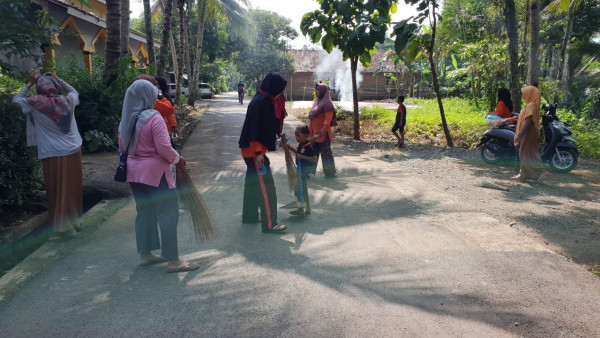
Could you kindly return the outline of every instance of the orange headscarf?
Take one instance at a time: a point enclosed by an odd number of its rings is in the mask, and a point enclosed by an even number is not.
[[[525,104],[520,113],[517,123],[515,135],[519,135],[521,129],[524,122],[526,118],[531,117],[538,137],[539,137],[540,123],[541,95],[539,89],[533,86],[528,86],[521,89],[523,98],[525,100]]]

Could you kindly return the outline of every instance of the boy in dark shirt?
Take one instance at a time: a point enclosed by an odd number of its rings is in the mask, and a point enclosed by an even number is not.
[[[406,108],[403,103],[405,98],[403,95],[397,97],[397,102],[399,105],[396,117],[395,123],[391,131],[395,135],[398,140],[398,147],[404,147],[404,130],[406,123]],[[400,135],[396,132],[399,130],[400,131]]]
[[[308,187],[307,183],[310,175],[315,173],[318,159],[315,151],[308,141],[309,133],[309,127],[306,125],[299,125],[295,131],[295,136],[298,143],[297,149],[293,149],[289,144],[288,148],[296,153],[296,162],[300,177],[299,183],[294,192],[298,202],[300,203],[305,202],[305,208],[299,208],[290,212],[293,215],[303,216],[311,213],[311,209],[308,192]]]

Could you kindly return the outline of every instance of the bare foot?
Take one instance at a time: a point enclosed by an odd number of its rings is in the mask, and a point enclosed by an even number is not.
[[[142,253],[140,256],[140,260],[139,264],[140,266],[144,266],[161,263],[166,262],[167,260],[161,256],[150,254],[152,253]]]
[[[515,176],[514,176],[510,178],[511,180],[516,181],[524,181],[524,180],[520,174]]]

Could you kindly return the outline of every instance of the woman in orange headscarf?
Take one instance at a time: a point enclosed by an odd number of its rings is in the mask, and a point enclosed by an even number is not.
[[[521,89],[525,101],[525,105],[521,111],[517,122],[514,143],[519,146],[520,167],[520,171],[518,175],[510,179],[521,181],[527,179],[534,178],[542,172],[543,166],[539,152],[538,139],[540,135],[540,122],[541,92],[535,86],[528,86]],[[547,171],[540,175],[538,181],[542,180],[548,175]]]

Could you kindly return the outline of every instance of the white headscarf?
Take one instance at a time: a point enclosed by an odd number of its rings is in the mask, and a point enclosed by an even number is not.
[[[127,89],[122,110],[122,117],[120,125],[122,146],[126,149],[131,137],[128,154],[134,154],[137,145],[139,132],[142,128],[155,114],[159,114],[159,112],[153,109],[158,96],[158,89],[150,82],[146,80],[137,80]],[[132,136],[132,129],[137,114],[140,115]]]

